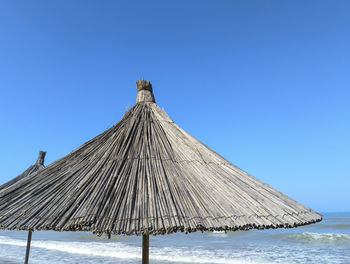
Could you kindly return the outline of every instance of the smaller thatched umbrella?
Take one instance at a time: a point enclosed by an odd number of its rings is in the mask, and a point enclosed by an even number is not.
[[[45,167],[44,165],[44,161],[46,153],[45,151],[39,151],[38,158],[35,164],[32,165],[28,168],[22,173],[16,177],[0,186],[0,191],[1,191],[10,186],[14,184],[27,176],[28,176],[37,171]]]
[[[3,189],[4,190],[18,182],[23,179],[40,170],[44,168],[44,161],[46,153],[45,151],[39,151],[38,157],[36,163],[32,165],[28,168],[22,173],[8,182],[0,186],[0,193]],[[28,263],[30,246],[31,240],[32,232],[30,229],[28,232],[27,246],[25,259],[25,263]]]

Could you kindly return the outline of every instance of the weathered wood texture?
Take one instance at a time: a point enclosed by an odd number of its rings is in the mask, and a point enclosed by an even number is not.
[[[149,264],[149,235],[143,235],[142,244],[142,264]]]
[[[136,102],[138,103],[141,102],[151,102],[155,103],[155,98],[154,98],[152,86],[150,82],[142,79],[141,79],[136,82],[137,90]]]
[[[30,248],[32,235],[32,231],[29,230],[28,233],[27,243],[26,250],[25,259],[24,264],[28,264],[29,260]]]
[[[92,231],[97,234],[150,234],[155,235],[181,231],[185,232],[223,230],[241,230],[286,227],[294,227],[317,222],[322,219],[321,215],[297,202],[238,168],[187,133],[172,121],[165,112],[154,103],[141,100],[126,113],[120,122],[67,155],[43,169],[20,180],[0,192],[0,229]]]

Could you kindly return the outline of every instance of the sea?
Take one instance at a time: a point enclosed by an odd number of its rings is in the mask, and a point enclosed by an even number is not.
[[[198,232],[189,234],[177,233],[168,235],[150,236],[150,263],[164,264],[177,263],[203,263],[264,264],[279,263],[287,264],[312,263],[319,264],[323,263],[350,264],[350,212],[345,213],[323,213],[324,218],[322,222],[302,227],[288,229],[256,230],[232,232]],[[142,238],[138,236],[113,236],[109,239],[105,237],[98,237],[88,232],[70,232],[37,231],[33,232],[29,263],[36,264],[57,263],[94,264],[141,263],[141,244]],[[27,231],[0,231],[0,264],[12,264],[23,263],[25,252],[27,235]]]

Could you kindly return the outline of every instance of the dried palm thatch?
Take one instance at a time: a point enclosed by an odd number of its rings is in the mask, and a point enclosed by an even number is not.
[[[42,170],[16,181],[0,193],[0,229],[76,231],[91,231],[98,234],[150,234],[155,235],[181,231],[185,232],[223,230],[239,230],[273,228],[283,227],[288,228],[317,222],[322,219],[321,215],[297,202],[238,168],[190,135],[173,122],[165,112],[155,102],[150,83],[141,79],[137,83],[137,104],[132,107],[117,124]]]
[[[47,152],[42,151],[39,151],[38,157],[36,163],[28,168],[22,173],[8,182],[7,182],[2,185],[0,185],[0,192],[6,188],[12,185],[22,179],[33,173],[38,171],[44,168],[44,161],[46,153]]]

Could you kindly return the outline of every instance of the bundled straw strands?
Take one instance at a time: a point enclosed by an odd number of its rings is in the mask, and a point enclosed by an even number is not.
[[[132,107],[117,124],[45,168],[18,181],[0,192],[0,229],[93,231],[98,234],[162,234],[180,231],[188,232],[212,230],[240,230],[285,227],[294,227],[317,222],[322,219],[320,215],[243,171],[190,135],[173,122],[166,113],[155,102],[150,83],[141,79],[137,83],[137,104]]]

